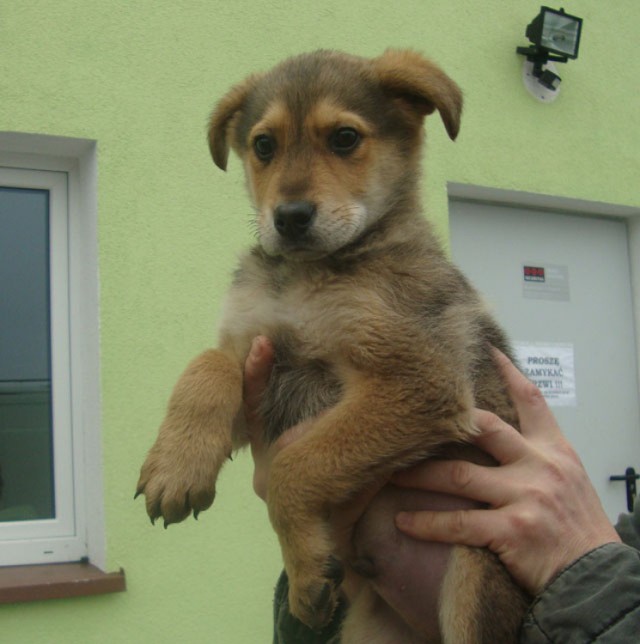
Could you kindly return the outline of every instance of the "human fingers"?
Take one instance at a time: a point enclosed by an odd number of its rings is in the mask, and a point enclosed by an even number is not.
[[[407,470],[394,474],[391,481],[395,486],[433,492],[437,492],[457,497],[461,497],[493,506],[498,507],[505,505],[513,495],[510,491],[513,489],[508,480],[509,476],[504,470],[475,464],[464,460],[453,460],[451,461],[428,461]]]
[[[482,450],[494,457],[497,462],[503,465],[514,462],[525,456],[531,448],[526,439],[513,427],[491,412],[475,408],[472,412],[473,423],[481,431],[473,437],[473,443]]]
[[[521,431],[524,436],[544,438],[555,438],[562,434],[560,429],[539,388],[526,378],[505,354],[493,347],[494,359],[499,368],[518,413]]]
[[[254,465],[253,486],[255,494],[264,500],[266,496],[267,482],[270,463],[268,454],[263,441],[263,425],[259,410],[262,395],[267,385],[273,361],[273,347],[269,339],[263,336],[257,336],[253,341],[244,366],[243,391],[243,401],[245,417]]]
[[[461,460],[443,461],[430,460],[394,475],[392,482],[403,487],[412,487],[464,496],[485,502],[496,502],[496,495],[489,490],[490,498],[482,496],[475,498],[485,486],[495,487],[496,492],[504,487],[503,474],[496,476],[496,470]],[[518,431],[491,412],[475,408],[472,413],[473,423],[480,431],[473,439],[475,445],[492,456],[502,465],[516,462],[527,454],[530,449],[526,441]]]
[[[244,373],[244,390],[243,395],[245,416],[251,437],[256,438],[255,434],[261,432],[261,423],[259,417],[259,407],[262,395],[267,385],[273,363],[274,353],[273,346],[268,338],[264,336],[257,336],[252,343],[250,351],[245,362]]]
[[[501,520],[498,511],[488,510],[463,509],[451,511],[429,511],[399,512],[395,518],[396,527],[402,532],[416,539],[454,544],[460,544],[477,547],[488,547],[491,543],[493,536],[499,531],[498,524]]]

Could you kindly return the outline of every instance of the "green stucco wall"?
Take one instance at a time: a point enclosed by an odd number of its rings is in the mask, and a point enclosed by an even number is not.
[[[564,9],[585,19],[580,59],[561,66],[562,94],[551,106],[536,102],[523,88],[516,45],[525,45],[524,28],[540,9],[537,0],[395,0],[297,0],[289,2],[233,0],[9,0],[0,6],[0,130],[41,133],[97,139],[99,158],[99,212],[104,481],[109,569],[125,568],[129,590],[119,595],[0,607],[0,641],[46,643],[171,643],[260,644],[270,641],[271,591],[279,569],[279,554],[262,505],[251,491],[251,465],[246,453],[223,471],[215,507],[194,521],[165,530],[148,524],[141,500],[132,500],[138,469],[159,425],[171,386],[189,358],[214,342],[217,313],[238,251],[251,241],[247,201],[237,160],[224,175],[209,160],[204,127],[212,105],[232,83],[293,53],[318,48],[337,48],[363,55],[377,55],[388,46],[416,48],[437,60],[465,90],[466,106],[460,139],[451,144],[437,116],[430,119],[424,191],[429,214],[445,238],[447,227],[447,181],[640,207],[640,143],[637,36],[640,25],[640,3],[636,0],[566,0]]]

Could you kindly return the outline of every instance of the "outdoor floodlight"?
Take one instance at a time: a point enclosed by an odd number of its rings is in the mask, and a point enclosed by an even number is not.
[[[565,63],[570,59],[577,59],[583,19],[565,13],[563,9],[557,10],[542,6],[539,15],[526,27],[526,36],[534,46],[527,47],[517,47],[517,53],[524,55],[533,66],[533,75],[541,85],[552,91],[556,91],[560,84],[561,78],[551,70],[545,67],[550,61],[554,62]]]

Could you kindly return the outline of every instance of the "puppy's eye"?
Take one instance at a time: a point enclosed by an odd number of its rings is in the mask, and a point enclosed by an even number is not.
[[[361,139],[360,135],[354,128],[348,127],[343,127],[334,131],[329,138],[329,144],[332,151],[338,154],[345,155],[353,151],[358,145]]]
[[[276,142],[271,136],[265,135],[259,135],[254,139],[253,144],[254,150],[258,158],[262,161],[266,162],[271,160],[275,154],[276,146]]]

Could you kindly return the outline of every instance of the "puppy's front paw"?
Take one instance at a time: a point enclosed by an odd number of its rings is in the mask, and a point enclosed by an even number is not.
[[[231,442],[227,441],[217,444],[202,440],[190,440],[176,441],[166,437],[173,435],[171,431],[165,432],[164,425],[156,442],[150,451],[142,467],[136,491],[136,497],[141,494],[145,495],[147,512],[153,524],[158,517],[164,517],[164,526],[182,521],[193,511],[194,517],[211,506],[215,496],[215,485],[219,471],[231,452]],[[191,436],[202,436],[203,434],[194,431]]]

